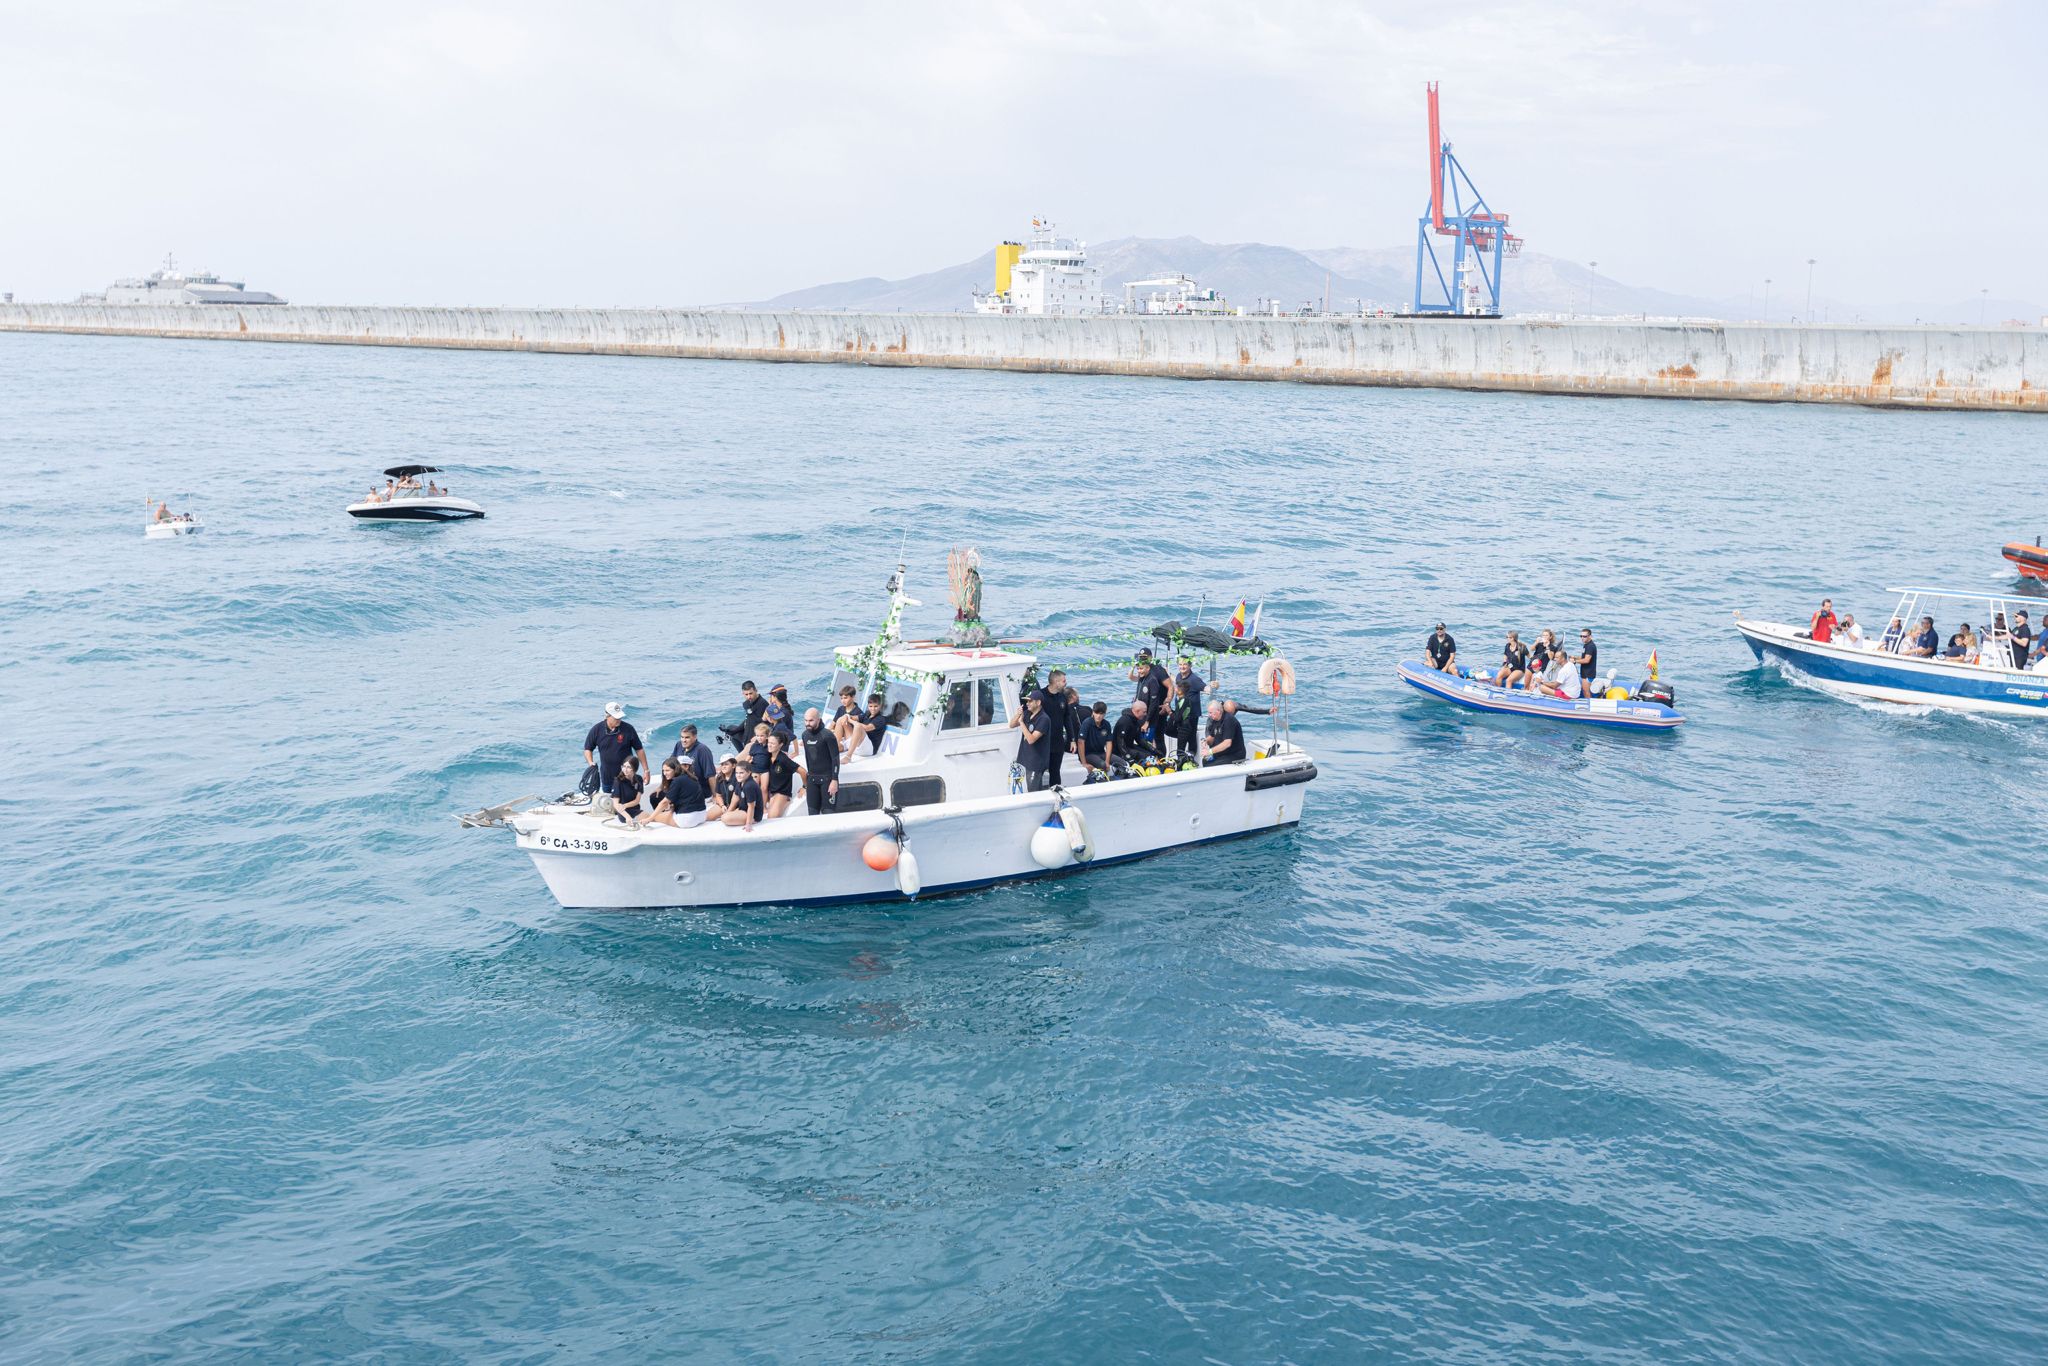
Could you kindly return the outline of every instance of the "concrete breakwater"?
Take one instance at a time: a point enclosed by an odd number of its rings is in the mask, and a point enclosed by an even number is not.
[[[941,367],[1585,394],[1846,403],[1913,408],[2048,412],[2048,333],[2040,329],[1788,325],[1572,320],[1115,316],[1071,317],[654,309],[415,308],[375,306],[131,306],[0,303],[0,330],[159,337]]]

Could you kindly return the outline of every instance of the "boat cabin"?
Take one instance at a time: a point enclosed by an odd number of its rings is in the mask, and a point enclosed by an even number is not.
[[[861,754],[841,766],[838,812],[924,805],[1007,795],[1020,732],[1009,727],[1021,704],[1022,681],[1036,657],[999,648],[970,648],[931,642],[897,642],[881,653],[879,667],[857,668],[865,653],[859,647],[840,650],[828,695],[836,700],[841,686],[853,686],[863,710],[869,693],[880,692],[890,724],[878,752],[870,752],[864,740]],[[801,798],[789,814],[804,814]]]

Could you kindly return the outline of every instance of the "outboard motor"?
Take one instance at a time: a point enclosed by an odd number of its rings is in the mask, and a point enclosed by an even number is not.
[[[1668,682],[1658,679],[1649,679],[1641,683],[1635,691],[1635,700],[1659,704],[1669,708],[1675,708],[1675,693],[1673,688]]]

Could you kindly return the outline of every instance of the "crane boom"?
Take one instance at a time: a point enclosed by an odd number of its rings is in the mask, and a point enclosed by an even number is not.
[[[1440,133],[1440,125],[1438,83],[1430,81],[1427,85],[1429,160],[1431,171],[1431,214],[1434,230],[1440,234],[1446,232],[1443,209],[1443,158],[1446,150],[1443,146]]]
[[[1413,311],[1417,314],[1445,314],[1499,317],[1501,309],[1501,273],[1503,256],[1518,253],[1522,240],[1508,230],[1509,215],[1493,212],[1442,135],[1438,83],[1428,81],[1426,88],[1430,164],[1430,199],[1419,222]],[[1432,241],[1433,236],[1455,239],[1447,273]]]

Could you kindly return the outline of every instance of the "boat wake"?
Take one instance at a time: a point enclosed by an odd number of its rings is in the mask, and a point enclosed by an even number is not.
[[[1943,723],[1961,722],[1989,729],[1999,734],[2033,742],[2043,740],[2032,728],[2018,724],[2009,717],[1930,704],[1887,701],[1863,696],[1829,680],[1818,678],[1782,661],[1773,661],[1772,667],[1789,683],[1821,693],[1832,699],[1849,703],[1861,710],[1890,718],[1938,720]]]

